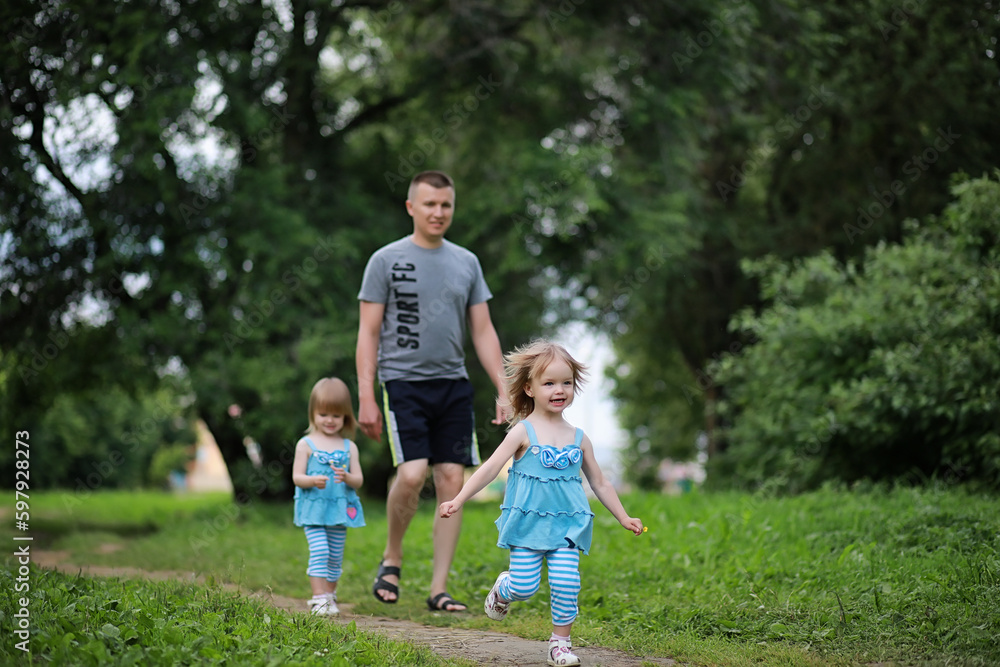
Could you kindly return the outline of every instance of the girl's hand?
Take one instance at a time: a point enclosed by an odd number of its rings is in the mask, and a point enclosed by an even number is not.
[[[628,517],[626,520],[621,522],[623,527],[631,531],[637,536],[642,534],[644,529],[642,521],[637,518]]]
[[[335,466],[331,464],[334,479],[336,483],[344,483],[348,471],[344,468]]]
[[[461,509],[462,505],[461,503],[457,503],[453,500],[442,503],[439,507],[440,516],[443,518],[448,518]]]
[[[320,489],[325,489],[327,482],[329,478],[324,475],[317,475],[312,477],[314,483],[314,487]]]

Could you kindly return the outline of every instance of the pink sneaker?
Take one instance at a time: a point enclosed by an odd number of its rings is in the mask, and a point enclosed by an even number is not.
[[[484,607],[486,615],[491,619],[497,621],[502,621],[508,613],[509,609],[511,603],[502,599],[499,594],[499,587],[504,580],[508,580],[510,576],[508,571],[503,571],[497,578],[491,590],[485,600]]]
[[[571,642],[568,640],[557,640],[549,639],[549,650],[548,665],[555,667],[562,667],[579,666],[581,663],[579,658],[571,650]]]

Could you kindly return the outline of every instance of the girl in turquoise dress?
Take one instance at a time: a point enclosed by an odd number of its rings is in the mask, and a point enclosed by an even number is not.
[[[505,356],[505,383],[512,410],[510,420],[513,426],[491,457],[476,471],[454,499],[440,505],[440,517],[447,518],[459,511],[464,503],[495,479],[505,462],[513,458],[500,515],[496,522],[499,533],[498,546],[510,549],[510,568],[498,577],[484,604],[487,616],[500,621],[507,615],[511,602],[529,599],[540,588],[542,563],[547,562],[551,601],[552,634],[549,641],[548,665],[559,666],[580,665],[579,659],[572,651],[570,633],[578,612],[578,597],[581,586],[579,567],[580,552],[587,554],[591,545],[593,515],[580,476],[582,470],[596,497],[625,528],[640,536],[643,531],[642,520],[628,516],[612,484],[605,478],[595,458],[592,443],[582,430],[569,424],[563,416],[587,372],[562,346],[547,341],[536,341]]]
[[[309,400],[309,427],[306,435],[296,445],[292,479],[296,487],[294,499],[294,523],[304,528],[310,554],[307,570],[313,595],[309,602],[313,614],[320,615],[338,615],[336,591],[342,568],[347,528],[365,526],[363,510],[356,490],[364,483],[357,445],[348,438],[353,436],[357,426],[347,385],[339,378],[323,378],[314,385]]]

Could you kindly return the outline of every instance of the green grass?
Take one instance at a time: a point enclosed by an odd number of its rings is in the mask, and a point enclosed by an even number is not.
[[[647,522],[651,530],[639,538],[629,534],[598,504],[593,552],[582,560],[581,613],[573,632],[575,644],[607,646],[699,665],[849,665],[870,663],[1000,665],[1000,518],[996,498],[952,490],[873,490],[861,492],[826,490],[790,499],[742,494],[630,495],[623,499],[629,512]],[[291,505],[237,507],[221,496],[179,497],[156,494],[101,493],[82,498],[56,493],[32,495],[32,532],[50,549],[65,550],[71,563],[191,571],[250,590],[269,589],[277,594],[306,598],[309,593],[305,572],[307,552],[303,533],[291,524]],[[468,505],[451,586],[452,595],[469,603],[473,613],[452,615],[430,613],[425,606],[430,575],[432,503],[426,500],[406,537],[401,603],[383,606],[372,598],[369,587],[384,543],[384,508],[371,500],[364,505],[369,527],[350,531],[339,600],[355,604],[354,613],[384,615],[435,625],[500,630],[539,640],[550,632],[546,586],[531,601],[515,604],[503,625],[492,623],[479,610],[498,571],[506,568],[507,552],[495,546],[496,503]]]
[[[307,614],[287,614],[261,601],[221,591],[218,587],[195,587],[174,582],[106,580],[62,574],[54,571],[33,569],[31,574],[30,641],[31,658],[55,665],[93,666],[118,665],[218,665],[227,664],[271,666],[286,665],[401,665],[432,666],[447,664],[425,648],[358,633],[354,624],[333,624]],[[28,664],[29,656],[22,652],[7,632],[0,653],[3,664]],[[20,611],[6,595],[0,601],[4,624]],[[0,573],[5,588],[12,591],[15,581],[6,569]]]

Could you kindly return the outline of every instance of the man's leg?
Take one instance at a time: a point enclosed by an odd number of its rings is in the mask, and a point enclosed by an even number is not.
[[[420,492],[424,484],[428,463],[427,459],[419,459],[401,463],[396,469],[396,477],[387,496],[387,517],[388,531],[386,548],[383,554],[383,565],[401,567],[403,558],[402,547],[403,539],[410,523],[418,508]],[[384,589],[377,593],[385,600],[393,600],[397,597]],[[384,575],[385,581],[395,585],[399,584],[399,577],[392,575]]]
[[[461,530],[462,510],[447,519],[443,519],[439,516],[435,516],[433,532],[434,553],[433,558],[433,572],[431,584],[431,598],[446,591],[448,574],[453,561]],[[433,466],[435,487],[438,504],[455,498],[463,487],[465,466],[458,463],[440,463]]]

